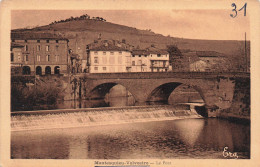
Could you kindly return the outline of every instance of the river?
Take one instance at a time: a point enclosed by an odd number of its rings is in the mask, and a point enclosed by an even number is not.
[[[188,119],[164,121],[150,122],[129,123],[113,125],[105,125],[75,128],[52,129],[48,130],[16,131],[11,133],[11,158],[18,159],[140,159],[163,158],[201,158],[218,159],[229,158],[223,156],[223,149],[228,146],[228,151],[236,154],[239,158],[250,158],[250,126],[246,124],[242,124],[214,118],[202,118],[198,119]]]

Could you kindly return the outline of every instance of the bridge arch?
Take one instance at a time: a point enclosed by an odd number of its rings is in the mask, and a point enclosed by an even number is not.
[[[121,83],[113,82],[104,82],[106,83],[102,83],[98,84],[90,89],[89,93],[87,93],[88,95],[87,99],[105,99],[107,94],[111,92],[109,91],[114,87],[118,85],[119,85],[125,88],[125,90],[127,94],[124,95],[129,96],[133,96],[136,102],[136,99],[134,95],[131,91],[129,91],[128,87]]]
[[[199,93],[199,94],[204,102],[205,102],[204,94],[203,93],[201,88],[196,85],[188,84],[190,83],[174,82],[166,82],[168,83],[164,83],[154,88],[148,96],[147,100],[148,102],[152,102],[156,101],[168,103],[168,100],[170,96],[174,91],[175,89],[185,85]]]

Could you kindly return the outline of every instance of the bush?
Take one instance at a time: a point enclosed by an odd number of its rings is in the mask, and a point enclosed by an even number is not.
[[[45,105],[50,105],[55,104],[58,100],[62,100],[64,96],[62,87],[61,83],[54,80],[48,80],[47,82],[41,80],[36,82],[36,86],[32,84],[12,83],[11,90],[11,109],[12,111],[17,110],[32,110],[34,106]]]

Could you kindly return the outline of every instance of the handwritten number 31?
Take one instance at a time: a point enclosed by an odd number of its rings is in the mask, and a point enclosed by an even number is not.
[[[235,2],[234,4],[233,2],[231,6],[235,8],[231,10],[236,13],[234,14],[236,15],[230,14],[230,16],[234,18],[237,16],[237,11]],[[246,16],[246,9],[247,3],[245,3],[243,7],[238,10],[239,11],[243,10],[244,8],[244,16]]]

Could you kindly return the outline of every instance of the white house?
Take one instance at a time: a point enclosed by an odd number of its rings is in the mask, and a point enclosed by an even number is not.
[[[154,47],[150,47],[145,50],[134,50],[132,51],[131,64],[131,72],[156,72],[169,71],[169,54],[168,52]]]
[[[108,73],[127,72],[130,68],[131,64],[130,63],[131,56],[131,52],[126,48],[122,45],[116,43],[112,41],[108,41],[106,42],[102,42],[100,45],[89,48],[88,52],[87,65],[89,70],[87,71],[90,73]]]

